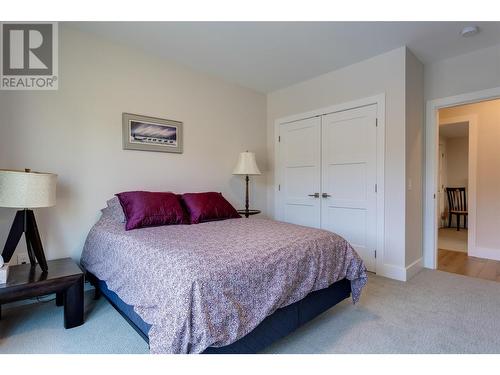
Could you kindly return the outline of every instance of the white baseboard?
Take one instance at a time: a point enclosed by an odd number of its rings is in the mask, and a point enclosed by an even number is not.
[[[474,248],[470,248],[468,252],[469,257],[470,256],[500,261],[500,249],[487,248],[483,247],[477,247],[477,246]]]
[[[380,270],[377,266],[377,275],[397,280],[402,281],[406,281],[406,269],[402,267],[388,264],[383,264],[381,268]]]
[[[408,281],[421,271],[423,267],[423,257],[421,257],[406,267],[406,280]]]
[[[408,281],[413,277],[419,272],[420,272],[423,267],[423,258],[420,258],[415,261],[406,267],[399,266],[387,264],[382,265],[382,270],[377,269],[377,275],[401,281]]]

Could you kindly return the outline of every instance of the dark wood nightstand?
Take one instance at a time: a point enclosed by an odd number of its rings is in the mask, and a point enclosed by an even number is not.
[[[64,305],[64,327],[68,329],[82,325],[84,322],[84,273],[76,263],[70,258],[47,261],[48,267],[48,273],[43,273],[39,266],[33,267],[29,264],[18,265],[10,266],[9,271],[8,279],[6,284],[0,284],[0,319],[1,317],[1,305],[10,302],[56,293],[56,305],[60,306]]]
[[[262,212],[259,210],[237,210],[238,214],[243,215],[247,218],[252,215],[260,214]]]

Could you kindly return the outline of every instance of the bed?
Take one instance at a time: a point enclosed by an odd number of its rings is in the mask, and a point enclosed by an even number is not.
[[[266,219],[231,219],[191,225],[171,225],[125,231],[123,223],[110,211],[105,211],[89,233],[82,254],[81,262],[91,282],[127,320],[149,344],[151,353],[256,353],[351,295],[356,303],[367,278],[365,266],[352,247],[342,237],[329,232]]]

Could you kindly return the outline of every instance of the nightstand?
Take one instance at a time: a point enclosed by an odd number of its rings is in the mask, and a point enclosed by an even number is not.
[[[243,215],[247,218],[252,215],[260,214],[262,212],[259,210],[237,210],[238,214]]]
[[[84,273],[76,263],[70,258],[47,261],[48,273],[43,273],[39,266],[33,267],[29,264],[18,265],[10,266],[9,271],[8,279],[6,284],[0,284],[0,319],[1,317],[1,305],[10,302],[56,293],[56,306],[64,306],[64,327],[68,329],[82,325],[84,322]]]

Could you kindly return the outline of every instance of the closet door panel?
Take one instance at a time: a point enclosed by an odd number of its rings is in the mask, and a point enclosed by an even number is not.
[[[278,219],[296,224],[320,228],[320,175],[321,171],[320,164],[320,151],[321,119],[317,117],[280,125],[279,159],[280,173],[280,197]]]
[[[322,169],[321,228],[337,233],[349,241],[363,259],[369,271],[375,271],[376,227],[376,195],[375,191],[376,177],[376,105],[359,108],[326,115],[322,117]]]

